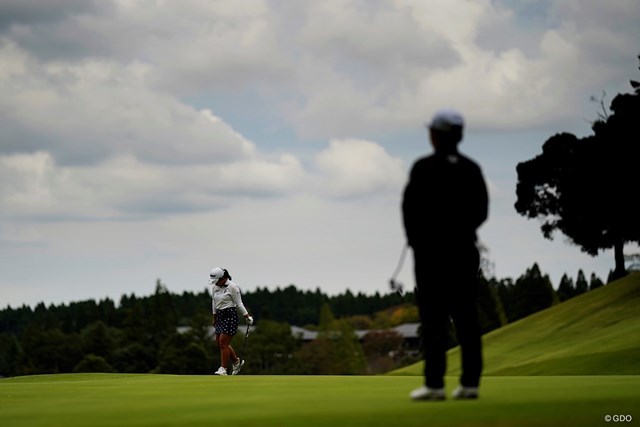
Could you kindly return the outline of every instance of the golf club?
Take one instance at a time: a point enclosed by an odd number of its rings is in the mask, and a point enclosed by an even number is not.
[[[408,245],[405,245],[402,250],[400,256],[397,266],[390,280],[389,281],[390,287],[393,292],[398,292],[401,296],[403,292],[403,284],[397,281],[397,277],[404,264],[404,261],[408,247]]]
[[[244,339],[243,344],[239,358],[239,359],[241,362],[240,366],[237,372],[238,373],[239,373],[242,367],[242,361],[244,360],[243,357],[247,340],[248,337],[250,333],[250,324],[247,324],[247,328],[246,330]]]

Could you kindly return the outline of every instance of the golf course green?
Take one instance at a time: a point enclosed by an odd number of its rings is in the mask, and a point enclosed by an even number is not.
[[[422,384],[422,363],[417,364],[382,375],[360,376],[212,376],[133,374],[68,374],[28,376],[0,379],[0,427],[65,426],[209,426],[216,425],[252,427],[383,426],[499,426],[530,427],[630,425],[640,425],[640,273],[633,273],[627,277],[489,333],[484,337],[485,369],[479,399],[470,401],[412,402],[408,392]],[[457,384],[459,349],[449,351],[448,394]]]

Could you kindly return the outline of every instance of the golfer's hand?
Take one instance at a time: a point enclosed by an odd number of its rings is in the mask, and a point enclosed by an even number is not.
[[[246,321],[248,325],[253,325],[254,321],[254,320],[252,316],[248,316],[247,318],[246,316]]]
[[[215,328],[217,321],[217,319],[215,315],[212,317],[212,321],[211,323]]]

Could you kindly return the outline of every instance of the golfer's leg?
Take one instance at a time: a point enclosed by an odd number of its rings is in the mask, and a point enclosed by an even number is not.
[[[238,358],[238,357],[232,346],[229,343],[228,349],[229,347],[229,356],[232,363],[233,363],[237,362]]]
[[[460,380],[461,385],[468,387],[478,387],[483,366],[482,353],[482,347],[481,334],[475,301],[468,301],[457,306],[453,316],[456,327],[457,335],[461,351],[461,356],[462,372]]]
[[[221,367],[227,368],[228,363],[230,358],[230,348],[229,344],[231,340],[232,336],[223,333],[220,334],[220,338],[219,342],[221,354]]]
[[[460,382],[464,387],[475,387],[479,385],[481,373],[483,368],[481,332],[478,311],[478,282],[477,273],[479,265],[479,256],[476,251],[470,251],[468,258],[464,261],[467,266],[467,270],[458,283],[462,284],[456,292],[457,296],[452,299],[452,316],[455,324],[461,351],[462,372]]]
[[[216,343],[220,352],[221,362],[222,360],[222,346],[220,341],[221,339],[221,334],[216,333],[215,338]]]
[[[444,388],[444,376],[446,368],[447,322],[448,318],[442,304],[428,304],[423,311],[422,316],[423,349],[425,362],[424,373],[426,386],[430,388]]]
[[[424,369],[425,385],[430,388],[444,388],[444,375],[446,368],[447,316],[444,302],[439,288],[442,284],[439,264],[440,260],[433,255],[437,252],[437,248],[414,248],[414,268],[416,284],[416,299],[422,324],[422,345],[424,361]]]

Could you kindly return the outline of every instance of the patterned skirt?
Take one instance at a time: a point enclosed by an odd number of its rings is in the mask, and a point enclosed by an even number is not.
[[[215,329],[215,333],[219,334],[223,333],[227,335],[234,336],[237,332],[239,323],[238,318],[236,306],[224,309],[220,310],[216,312],[217,323]]]

